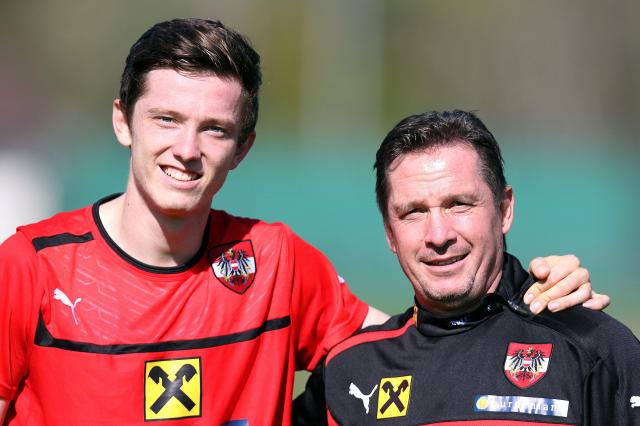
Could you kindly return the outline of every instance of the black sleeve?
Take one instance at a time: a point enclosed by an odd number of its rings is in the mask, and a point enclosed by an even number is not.
[[[292,410],[292,425],[319,425],[327,425],[328,421],[326,411],[326,405],[324,393],[324,381],[323,377],[324,369],[324,360],[318,364],[318,365],[312,373],[307,382],[304,392],[293,401]]]
[[[633,425],[640,426],[640,343],[630,330],[619,323],[619,327],[610,328],[609,345],[604,338],[600,346],[606,346],[609,350],[604,350],[603,358],[596,363],[589,376],[585,385],[585,425],[613,425],[622,426]]]

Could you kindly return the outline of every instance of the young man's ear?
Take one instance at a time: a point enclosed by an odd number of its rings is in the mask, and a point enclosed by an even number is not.
[[[246,156],[250,150],[255,140],[256,136],[256,132],[253,130],[242,144],[238,144],[234,158],[232,166],[232,170],[236,168]]]
[[[504,191],[504,196],[502,201],[500,205],[501,214],[502,218],[502,232],[505,236],[509,231],[512,225],[514,217],[514,212],[515,200],[512,187],[511,186],[507,186]]]
[[[127,117],[126,111],[122,102],[119,98],[113,101],[112,114],[112,123],[115,135],[118,141],[122,146],[130,148],[132,142],[131,131]]]

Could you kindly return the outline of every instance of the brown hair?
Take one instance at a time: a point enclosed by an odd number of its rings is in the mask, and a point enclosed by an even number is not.
[[[388,219],[387,203],[389,195],[388,168],[395,159],[403,155],[428,149],[434,147],[464,143],[473,148],[479,156],[482,176],[492,191],[497,206],[503,200],[504,190],[507,185],[503,169],[503,159],[498,145],[493,135],[486,127],[480,119],[472,113],[459,110],[451,111],[432,111],[407,117],[398,123],[386,136],[377,152],[374,167],[376,171],[376,195],[378,206],[386,223]]]
[[[144,33],[130,49],[122,76],[120,90],[120,99],[126,111],[127,119],[131,119],[136,102],[145,90],[146,73],[156,69],[167,68],[186,74],[210,73],[223,78],[235,78],[241,83],[245,97],[239,143],[243,143],[255,128],[258,116],[258,93],[261,82],[260,58],[245,37],[216,20],[189,18],[191,19],[176,19],[156,24]]]

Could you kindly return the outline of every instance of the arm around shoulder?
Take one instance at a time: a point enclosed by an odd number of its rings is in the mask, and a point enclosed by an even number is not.
[[[549,311],[556,312],[580,304],[590,309],[601,310],[609,306],[610,298],[606,295],[592,291],[590,280],[589,271],[580,265],[580,261],[575,255],[566,255],[564,256],[551,256],[534,258],[530,263],[529,271],[538,281],[531,286],[524,298],[524,302],[529,305],[532,313],[537,314],[548,307]]]
[[[357,331],[364,323],[369,311],[369,306],[351,293],[344,279],[340,277],[327,258],[319,251],[292,233],[294,253],[288,256],[289,263],[293,262],[293,281],[291,317],[295,338],[298,367],[312,371],[331,348]]]
[[[371,325],[378,325],[383,323],[387,321],[390,317],[385,313],[369,305],[368,311],[361,328],[365,328]]]
[[[0,424],[3,424],[4,422],[4,418],[5,416],[8,403],[8,401],[4,399],[0,398]]]

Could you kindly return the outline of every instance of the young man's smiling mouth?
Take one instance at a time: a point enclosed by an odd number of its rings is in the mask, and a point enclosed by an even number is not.
[[[174,179],[181,181],[192,181],[197,179],[201,176],[196,173],[177,169],[169,166],[162,166],[161,168],[166,175]]]

